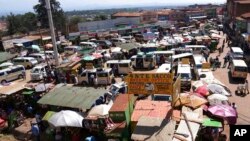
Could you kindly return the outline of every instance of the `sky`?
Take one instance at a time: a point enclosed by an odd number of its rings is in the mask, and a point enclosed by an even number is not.
[[[57,0],[61,3],[61,7],[65,10],[63,11],[78,10],[84,10],[99,9],[116,8],[144,6],[172,6],[181,5],[194,4],[199,3],[197,4],[212,3],[219,4],[224,3],[227,1],[225,0],[176,0],[178,1],[172,0]],[[33,12],[33,6],[37,4],[39,0],[0,0],[0,14],[3,15],[8,14],[11,12],[16,14],[18,13]]]

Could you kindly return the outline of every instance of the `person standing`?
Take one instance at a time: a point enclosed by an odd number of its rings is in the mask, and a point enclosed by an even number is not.
[[[27,72],[23,71],[22,70],[23,80],[26,80],[26,73]]]
[[[225,68],[227,64],[229,59],[227,58],[230,56],[226,55],[224,58],[224,61],[223,68]]]
[[[245,80],[245,85],[244,83],[245,89],[245,94],[249,94],[249,93],[248,80]]]
[[[92,85],[94,85],[94,81],[95,77],[94,74],[91,74],[90,77],[90,81],[91,79],[90,85],[94,86]]]

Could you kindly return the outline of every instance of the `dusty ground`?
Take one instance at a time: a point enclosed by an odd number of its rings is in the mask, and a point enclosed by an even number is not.
[[[228,98],[230,99],[230,102],[235,102],[237,106],[238,115],[238,119],[237,124],[250,124],[250,110],[246,107],[249,107],[250,105],[249,100],[250,102],[250,95],[243,96],[245,97],[235,95],[235,90],[237,89],[237,85],[240,83],[244,83],[242,82],[243,81],[230,79],[229,75],[228,71],[229,72],[227,68],[220,68],[213,72],[214,76],[223,83],[230,89],[232,93],[232,97]],[[229,47],[225,46],[224,51],[220,56],[220,60],[223,64],[224,61],[223,60],[224,57],[230,49]],[[214,53],[212,53],[211,55],[214,59],[218,54],[218,52]],[[247,80],[250,81],[250,75],[248,72],[248,75]],[[222,40],[221,38],[220,45],[222,44]],[[225,34],[224,36],[226,36]]]

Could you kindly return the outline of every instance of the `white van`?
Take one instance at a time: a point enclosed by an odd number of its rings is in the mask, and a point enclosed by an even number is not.
[[[112,71],[109,67],[108,69],[100,69],[102,70],[94,69],[87,69],[82,72],[78,76],[78,80],[79,84],[86,85],[90,84],[91,82],[91,75],[95,75],[94,76],[97,81],[97,84],[100,85],[106,85],[111,84],[111,80],[113,75],[112,76]]]
[[[35,53],[33,54],[29,54],[29,57],[33,57],[34,58],[40,63],[41,63],[45,62],[46,58],[44,54],[39,53]]]
[[[231,64],[230,65],[230,71],[232,78],[241,78],[246,79],[247,77],[248,72],[248,68],[244,60],[234,60],[236,59],[232,60]]]
[[[97,48],[97,44],[96,44],[92,42],[80,42],[80,46],[84,48],[92,49],[96,49]]]
[[[243,50],[239,47],[231,47],[231,58],[234,59],[243,59],[244,55]]]
[[[54,51],[45,51],[45,53],[46,57],[52,59],[56,58],[55,57]],[[58,56],[60,59],[60,54],[58,52]],[[44,54],[44,52],[39,52],[43,54]]]
[[[177,75],[180,75],[181,79],[181,89],[186,90],[190,90],[191,86],[192,75],[191,72],[191,68],[189,64],[178,64]]]
[[[116,74],[129,74],[132,70],[132,65],[131,60],[110,60],[106,62],[107,67],[112,69],[116,67],[117,68],[117,72],[113,72]],[[113,71],[115,71],[114,69]]]
[[[43,78],[47,76],[45,67],[47,66],[45,65],[40,65],[36,66],[32,69],[30,74],[32,82],[33,81],[42,80]]]
[[[22,65],[26,68],[31,68],[37,64],[38,64],[38,62],[35,58],[31,57],[16,57],[18,58],[14,58],[13,61],[14,65]]]
[[[195,54],[201,54],[203,52],[207,54],[208,56],[210,53],[210,51],[206,46],[202,45],[185,45],[185,48],[188,49],[192,49],[194,55]]]
[[[204,57],[202,56],[204,55],[195,55],[193,56],[194,60],[194,64],[193,67],[196,78],[196,79],[200,79],[199,78],[201,74],[200,73],[202,68],[202,64],[205,63],[206,63],[206,61]]]
[[[170,50],[166,51],[155,51],[153,52],[157,59],[158,56],[158,58],[162,56],[164,56],[164,58],[168,59],[165,61],[169,62],[170,62],[170,61],[169,57],[174,55],[174,51],[173,50]],[[158,65],[160,62],[157,62]]]
[[[4,84],[13,80],[20,79],[26,76],[24,76],[25,74],[25,70],[24,66],[20,65],[15,65],[17,66],[12,66],[8,68],[1,70],[0,71],[0,80],[1,84]]]
[[[65,54],[71,55],[76,53],[80,48],[79,46],[67,46],[69,47],[65,47],[64,50]]]
[[[156,71],[156,73],[169,73],[171,70],[171,64],[166,63],[164,64],[163,64],[160,66],[159,67]]]

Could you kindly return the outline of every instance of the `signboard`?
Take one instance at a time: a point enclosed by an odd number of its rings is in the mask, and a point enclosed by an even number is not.
[[[173,74],[169,73],[131,73],[126,77],[126,81],[128,85],[128,93],[131,94],[165,94],[172,95],[172,88],[173,78]]]
[[[202,63],[202,69],[210,69],[210,63]]]
[[[182,58],[181,62],[182,60],[182,64],[190,64],[189,59],[190,58]]]

